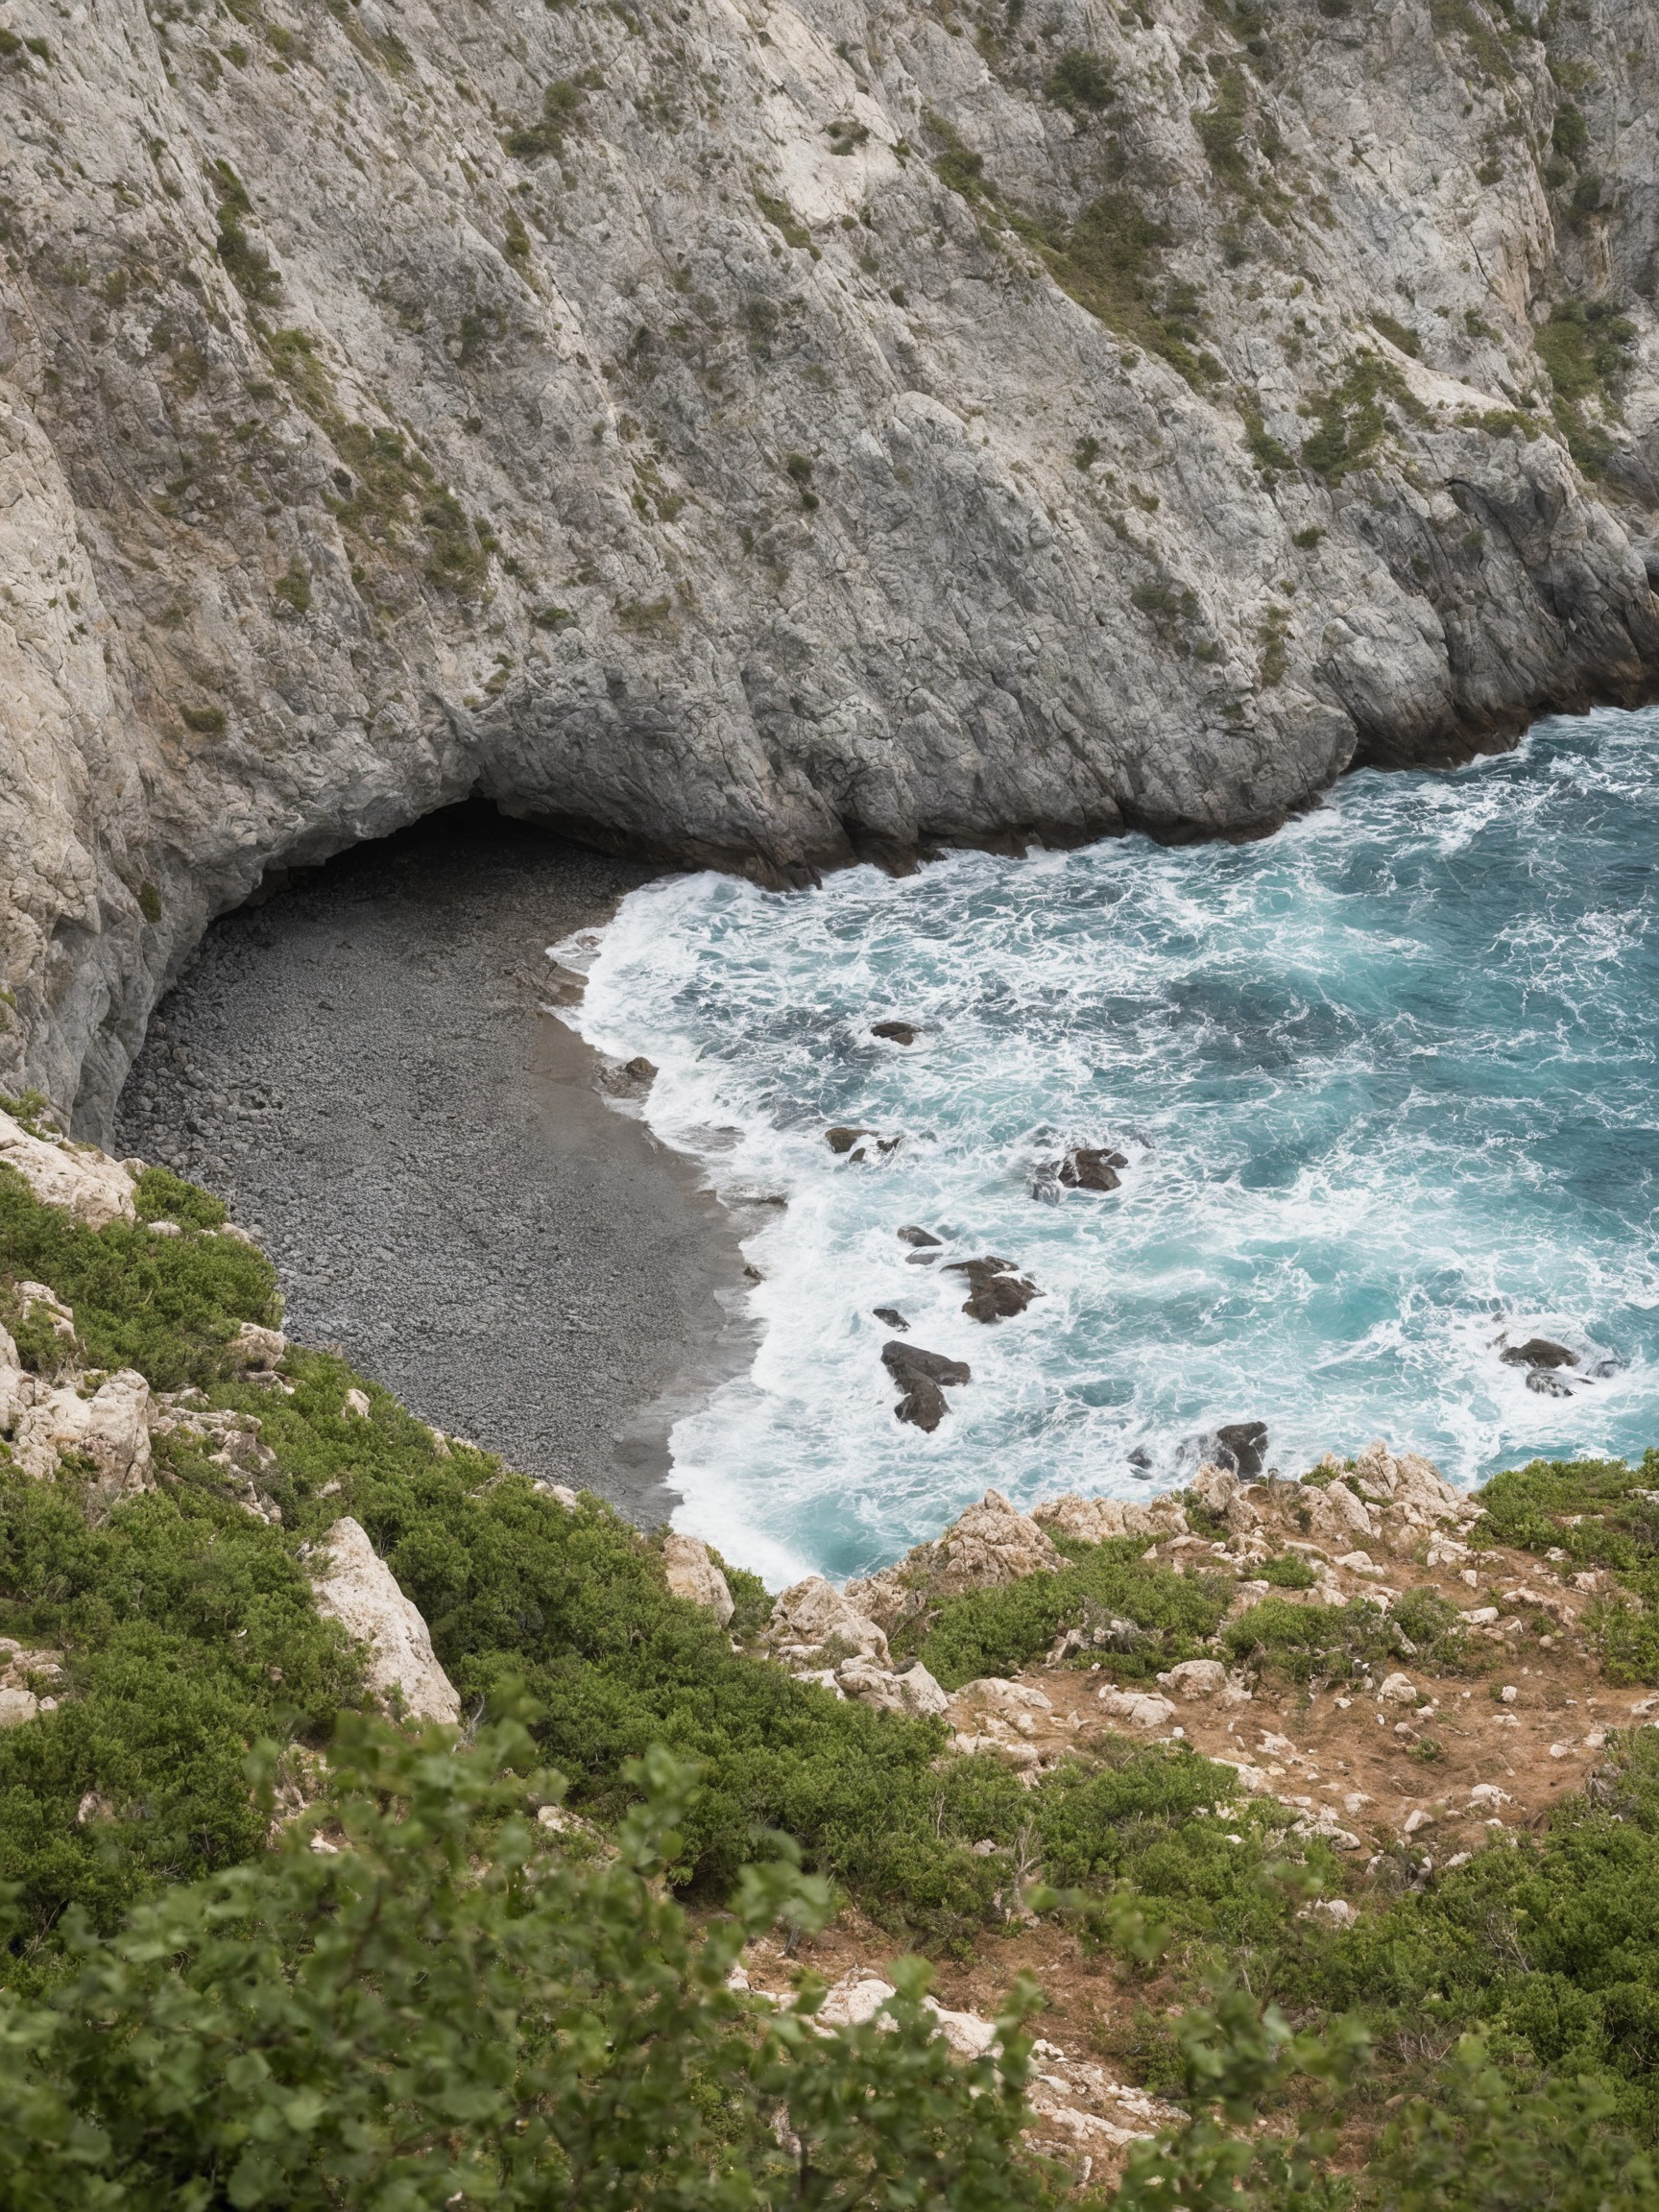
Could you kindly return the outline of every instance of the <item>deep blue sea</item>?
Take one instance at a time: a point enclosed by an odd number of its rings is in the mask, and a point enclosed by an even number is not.
[[[1638,1453],[1659,1438],[1659,710],[1541,723],[1514,753],[1446,775],[1358,773],[1310,814],[1259,844],[1165,850],[1138,836],[1022,859],[954,854],[900,881],[863,867],[786,895],[710,874],[660,880],[632,895],[600,941],[578,1022],[595,1046],[659,1065],[646,1117],[660,1138],[703,1159],[717,1190],[787,1198],[750,1240],[758,1356],[673,1434],[679,1520],[772,1581],[813,1569],[837,1576],[890,1560],[992,1484],[1022,1503],[1067,1489],[1142,1498],[1183,1478],[1193,1437],[1224,1421],[1265,1420],[1271,1462],[1288,1475],[1379,1436],[1427,1454],[1463,1484],[1538,1453]],[[895,1421],[878,1305],[900,1309],[917,1344],[971,1361],[974,1378],[931,1437]],[[1026,1269],[1045,1293],[1021,1316],[987,1327],[962,1313],[963,1277],[907,1263],[904,1224],[936,1233],[949,1260],[997,1253]],[[1033,1168],[1075,1144],[1115,1146],[1129,1160],[1118,1192],[1032,1196]],[[1579,1354],[1570,1397],[1538,1396],[1500,1351],[1540,1333]],[[861,1123],[903,1142],[856,1163],[826,1144],[827,1126]],[[923,1025],[912,1048],[875,1040],[871,1022],[898,1017]]]

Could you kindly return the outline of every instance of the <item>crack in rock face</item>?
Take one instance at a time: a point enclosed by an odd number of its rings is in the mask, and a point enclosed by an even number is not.
[[[1658,85],[1643,0],[1610,0],[1539,36],[1504,23],[1505,132],[1495,137],[1468,27],[1311,16],[1268,59],[1187,0],[1167,26],[1115,13],[1062,28],[1115,97],[1105,110],[1058,97],[1046,57],[1014,41],[973,54],[929,13],[797,0],[759,28],[733,10],[630,22],[606,10],[530,11],[495,40],[416,0],[390,33],[333,16],[229,66],[211,24],[112,0],[49,52],[9,58],[5,195],[17,252],[0,343],[0,666],[12,772],[0,796],[0,1085],[37,1084],[84,1135],[102,1135],[150,1009],[215,914],[332,853],[476,792],[507,810],[651,856],[792,881],[860,857],[897,864],[948,843],[1069,842],[1137,827],[1175,840],[1271,828],[1353,763],[1434,763],[1504,742],[1540,709],[1651,695],[1659,646],[1648,567],[1659,498],[1652,262]],[[1575,72],[1574,131],[1551,144],[1564,64]]]

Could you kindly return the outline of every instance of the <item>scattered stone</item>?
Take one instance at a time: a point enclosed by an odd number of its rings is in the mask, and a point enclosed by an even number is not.
[[[664,1538],[662,1553],[667,1586],[673,1595],[711,1611],[718,1624],[724,1627],[732,1620],[735,1607],[724,1574],[710,1557],[706,1544],[694,1537],[671,1532]]]
[[[1149,1693],[1126,1691],[1109,1685],[1097,1694],[1109,1718],[1142,1729],[1162,1728],[1174,1720],[1177,1709],[1169,1698]]]
[[[1054,1169],[1056,1180],[1066,1188],[1107,1192],[1120,1188],[1120,1177],[1117,1171],[1129,1166],[1126,1157],[1119,1152],[1107,1148],[1079,1147],[1068,1152]]]
[[[916,1025],[901,1020],[877,1022],[871,1025],[871,1033],[876,1037],[905,1046],[913,1045],[920,1033]]]
[[[926,1229],[916,1225],[907,1225],[899,1229],[897,1233],[899,1239],[910,1245],[921,1248],[942,1248],[942,1239]]]
[[[1223,1694],[1228,1686],[1227,1671],[1219,1661],[1199,1659],[1184,1662],[1157,1676],[1160,1685],[1177,1696],[1190,1699],[1211,1698]]]
[[[875,1135],[876,1131],[862,1127],[835,1126],[826,1131],[826,1140],[832,1152],[838,1155],[850,1154],[861,1139]]]
[[[1380,1698],[1391,1701],[1415,1705],[1418,1701],[1419,1694],[1416,1686],[1407,1675],[1401,1671],[1395,1671],[1387,1675],[1381,1684],[1378,1693]]]
[[[338,1622],[349,1635],[369,1648],[368,1683],[378,1695],[400,1705],[413,1719],[457,1722],[461,1716],[459,1695],[434,1656],[427,1623],[373,1550],[366,1531],[349,1516],[335,1523],[321,1545],[308,1547],[304,1555],[315,1562],[313,1585],[319,1614]]]
[[[342,1404],[342,1414],[357,1418],[369,1418],[371,1411],[371,1402],[365,1392],[353,1386],[346,1391]]]
[[[1555,1341],[1534,1336],[1520,1346],[1507,1347],[1501,1354],[1502,1362],[1509,1365],[1547,1370],[1578,1366],[1578,1357],[1569,1349]]]
[[[1018,1274],[1016,1263],[989,1254],[983,1258],[947,1264],[946,1272],[963,1272],[969,1279],[972,1292],[962,1308],[963,1312],[985,1324],[1021,1314],[1040,1293],[1031,1280]]]
[[[938,1428],[948,1407],[941,1385],[961,1386],[973,1381],[969,1364],[891,1339],[882,1349],[882,1360],[892,1378],[904,1393],[895,1409],[896,1417],[930,1432]]]
[[[0,1688],[0,1730],[23,1724],[36,1717],[40,1709],[37,1697],[29,1690],[18,1688]]]
[[[898,1309],[891,1307],[881,1307],[872,1310],[874,1317],[882,1320],[887,1326],[907,1334],[910,1325]]]

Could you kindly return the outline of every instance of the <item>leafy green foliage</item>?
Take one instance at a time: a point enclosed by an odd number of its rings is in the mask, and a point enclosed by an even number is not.
[[[0,1166],[0,1282],[31,1279],[46,1283],[72,1308],[87,1364],[100,1368],[135,1367],[158,1390],[210,1382],[228,1370],[225,1345],[243,1320],[270,1324],[280,1317],[274,1270],[258,1250],[229,1237],[193,1233],[176,1238],[156,1238],[144,1224],[112,1223],[96,1233],[71,1221],[62,1210],[38,1203],[16,1169]],[[177,1202],[187,1188],[162,1170],[152,1168],[140,1182],[139,1210]],[[185,1204],[202,1226],[217,1202],[199,1192]]]
[[[1370,319],[1375,328],[1400,350],[1414,358],[1421,355],[1421,342],[1416,331],[1386,313],[1374,310]]]
[[[1343,1605],[1296,1605],[1281,1598],[1266,1598],[1227,1625],[1223,1639],[1230,1653],[1240,1663],[1275,1670],[1296,1681],[1318,1686],[1367,1679],[1374,1671],[1412,1660],[1436,1672],[1455,1671],[1471,1664],[1457,1608],[1430,1590],[1410,1591],[1386,1614],[1361,1599]]]
[[[1390,425],[1386,409],[1393,405],[1414,421],[1422,420],[1427,412],[1407,384],[1399,369],[1377,354],[1361,350],[1337,387],[1313,402],[1320,427],[1303,444],[1303,465],[1334,484],[1368,461]]]
[[[1078,303],[1115,330],[1165,360],[1196,389],[1202,390],[1220,373],[1210,356],[1202,352],[1196,325],[1197,299],[1188,291],[1160,290],[1156,277],[1162,249],[1176,243],[1169,228],[1146,215],[1125,192],[1107,192],[1093,202],[1066,228],[1015,217],[1013,227],[1036,246],[1056,281]]]
[[[0,2196],[14,2212],[55,2212],[71,2204],[134,2212],[206,2212],[210,2205],[407,2212],[459,2202],[605,2212],[807,2204],[986,2212],[1053,2203],[1053,2192],[1020,2142],[1030,2046],[1020,2026],[1033,1994],[1021,1992],[1000,2023],[1000,2051],[966,2065],[956,2061],[923,2004],[926,1970],[909,1961],[881,2022],[822,2032],[804,2009],[771,2012],[726,1986],[743,1940],[780,1922],[821,1925],[828,1896],[783,1855],[741,1869],[732,1912],[698,1936],[652,1880],[676,1856],[690,1777],[659,1752],[628,1778],[645,1791],[607,1863],[579,1864],[539,1834],[529,1809],[559,1794],[558,1777],[537,1772],[523,1726],[505,1719],[462,1753],[438,1735],[418,1745],[373,1726],[342,1736],[327,1800],[268,1859],[163,1894],[110,1945],[82,1943],[76,1977],[46,2005],[0,2004]],[[307,1843],[325,1818],[341,1844],[320,1856]]]
[[[535,124],[515,129],[502,140],[507,151],[519,160],[532,161],[549,154],[563,157],[565,133],[582,127],[584,106],[583,85],[567,80],[557,80],[544,87],[541,115]]]
[[[1146,1538],[1117,1539],[1097,1546],[1066,1543],[1067,1568],[1000,1587],[970,1592],[946,1601],[931,1620],[901,1630],[895,1647],[915,1652],[948,1690],[984,1674],[1008,1675],[1046,1650],[1065,1629],[1079,1628],[1091,1637],[1114,1619],[1129,1623],[1140,1633],[1103,1645],[1096,1655],[1113,1658],[1115,1673],[1141,1680],[1185,1658],[1197,1656],[1220,1624],[1229,1589],[1219,1578],[1181,1576],[1166,1568],[1142,1565]]]
[[[1049,99],[1083,120],[1113,106],[1117,96],[1113,67],[1094,53],[1081,49],[1070,49],[1063,53],[1046,80],[1045,88]]]
[[[1481,1493],[1484,1514],[1473,1531],[1475,1541],[1498,1543],[1542,1554],[1563,1550],[1576,1568],[1611,1570],[1629,1592],[1599,1599],[1587,1611],[1585,1624],[1599,1650],[1609,1682],[1659,1682],[1659,1452],[1649,1451],[1636,1470],[1620,1461],[1583,1459],[1567,1461],[1536,1460],[1494,1477]]]
[[[220,191],[216,251],[231,281],[252,306],[272,304],[280,297],[280,281],[263,246],[248,237],[245,225],[253,210],[247,190],[228,162],[219,159],[212,164],[213,179]]]
[[[1262,1564],[1258,1571],[1258,1577],[1278,1588],[1306,1589],[1312,1587],[1317,1578],[1308,1560],[1300,1554],[1286,1551],[1270,1558]]]
[[[0,1468],[0,1631],[27,1647],[65,1653],[57,1709],[0,1735],[0,1884],[12,1885],[17,1924],[11,1960],[0,1953],[0,1980],[54,1970],[44,1950],[66,1906],[83,1909],[100,1929],[160,1882],[187,1879],[249,1857],[261,1847],[265,1825],[241,1773],[249,1743],[260,1736],[325,1741],[341,1703],[361,1695],[361,1660],[318,1615],[291,1541],[223,1495],[220,1470],[174,1446],[167,1485],[88,1527],[81,1483],[70,1477],[41,1482]]]
[[[1577,465],[1593,477],[1599,474],[1614,447],[1603,425],[1585,413],[1587,403],[1606,414],[1617,414],[1616,393],[1636,335],[1635,325],[1608,301],[1570,301],[1554,306],[1548,322],[1536,332],[1535,345],[1553,385],[1552,410],[1557,426]]]

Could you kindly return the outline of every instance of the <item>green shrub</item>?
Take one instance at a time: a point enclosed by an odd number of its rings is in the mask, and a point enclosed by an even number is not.
[[[63,1211],[38,1203],[16,1169],[0,1166],[0,1279],[44,1281],[71,1307],[87,1363],[97,1368],[135,1367],[158,1390],[210,1382],[227,1371],[226,1344],[242,1321],[275,1324],[280,1312],[274,1271],[264,1254],[233,1238],[194,1234],[161,1239],[143,1225],[115,1222],[95,1233],[71,1221]],[[141,1182],[139,1202],[146,1209],[177,1204],[184,1188],[163,1170],[151,1168]],[[218,1202],[197,1192],[199,1226]]]
[[[1132,1624],[1138,1635],[1098,1646],[1098,1656],[1112,1658],[1114,1673],[1139,1680],[1201,1651],[1221,1622],[1232,1583],[1221,1576],[1182,1576],[1166,1568],[1142,1564],[1146,1539],[1130,1537],[1094,1546],[1063,1543],[1069,1565],[1060,1573],[1032,1575],[1011,1585],[971,1592],[946,1601],[931,1620],[909,1623],[894,1641],[901,1653],[914,1650],[948,1690],[981,1675],[1010,1675],[1045,1651],[1065,1629],[1079,1628],[1092,1635],[1115,1618]]]
[[[1319,1686],[1361,1679],[1376,1671],[1408,1660],[1439,1673],[1468,1667],[1469,1651],[1456,1607],[1431,1591],[1418,1590],[1407,1593],[1387,1614],[1361,1599],[1340,1606],[1293,1604],[1277,1597],[1262,1599],[1226,1626],[1223,1640],[1235,1660],[1283,1673],[1292,1680]]]
[[[781,1856],[743,1868],[730,1913],[697,1935],[652,1879],[674,1855],[690,1779],[659,1753],[629,1780],[645,1791],[609,1863],[580,1863],[541,1837],[529,1812],[559,1793],[557,1777],[536,1772],[522,1726],[490,1728],[470,1752],[362,1730],[337,1745],[325,1814],[345,1846],[321,1855],[307,1847],[320,1816],[301,1821],[271,1858],[163,1894],[112,1944],[82,1947],[75,1978],[47,2005],[0,2004],[0,2198],[20,2212],[96,2204],[154,2212],[218,2204],[308,2212],[340,2205],[420,2208],[469,2202],[532,2212],[565,2204],[598,2212],[854,2204],[875,2212],[946,2203],[962,2212],[1046,2212],[1055,2192],[1021,2141],[1031,2044],[1019,2028],[1034,1998],[1023,1992],[999,2022],[999,2051],[963,2065],[922,2003],[926,1970],[909,1961],[882,2021],[823,2032],[792,2011],[771,2011],[727,1986],[743,1941],[777,1924],[821,1925],[828,1900]]]
[[[1257,1571],[1257,1577],[1278,1588],[1306,1589],[1312,1587],[1318,1577],[1305,1556],[1294,1552],[1286,1552],[1264,1561]]]
[[[1077,116],[1102,112],[1116,102],[1117,92],[1112,66],[1093,52],[1071,48],[1061,55],[1044,86],[1049,99]]]

